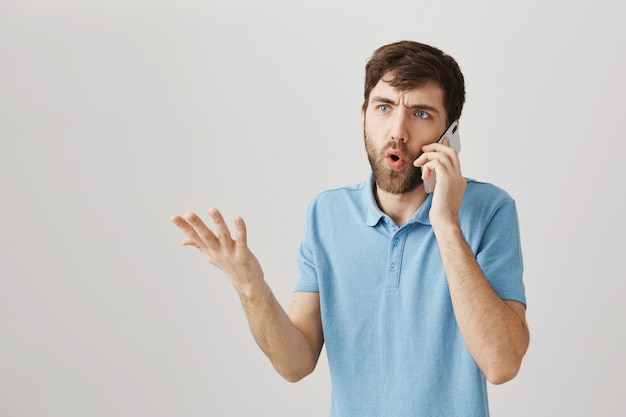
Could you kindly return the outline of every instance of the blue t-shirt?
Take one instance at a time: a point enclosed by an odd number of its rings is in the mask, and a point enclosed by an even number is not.
[[[299,276],[294,291],[319,292],[324,336],[332,383],[331,417],[488,416],[486,379],[471,356],[459,332],[437,243],[429,218],[432,194],[401,228],[379,209],[374,199],[372,176],[361,184],[320,193],[308,206],[305,234],[299,250]],[[526,303],[522,274],[523,268],[517,214],[514,200],[499,187],[469,179],[459,216],[462,231],[488,281],[501,298]]]

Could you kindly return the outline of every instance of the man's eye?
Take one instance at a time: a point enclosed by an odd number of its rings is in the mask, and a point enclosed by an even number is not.
[[[379,105],[378,107],[379,111],[384,113],[389,111],[390,110],[388,106],[386,105]]]
[[[420,118],[424,119],[429,117],[428,113],[427,113],[423,111],[417,111],[415,115],[419,118]]]

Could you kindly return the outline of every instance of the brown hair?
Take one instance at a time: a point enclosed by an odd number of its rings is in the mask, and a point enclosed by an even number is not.
[[[449,122],[459,119],[465,99],[464,77],[458,65],[454,59],[437,48],[424,44],[412,41],[400,41],[377,48],[366,65],[363,111],[365,111],[368,105],[370,92],[383,76],[389,73],[393,77],[389,84],[393,87],[402,90],[409,90],[420,86],[429,81],[435,81],[441,86],[444,92],[444,104]]]

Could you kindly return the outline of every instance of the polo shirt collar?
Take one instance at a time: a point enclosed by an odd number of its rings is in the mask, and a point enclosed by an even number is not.
[[[366,185],[363,189],[367,212],[366,225],[371,227],[375,226],[385,217],[387,217],[380,209],[377,204],[374,194],[374,188],[375,186],[372,173],[371,173],[366,181]],[[426,199],[413,215],[405,224],[419,223],[427,225],[430,225],[429,213],[432,201],[432,194],[429,194]]]

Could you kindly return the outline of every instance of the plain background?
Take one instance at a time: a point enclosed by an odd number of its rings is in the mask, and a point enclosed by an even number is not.
[[[228,220],[241,214],[248,224],[250,245],[263,264],[266,277],[280,302],[286,306],[297,274],[296,255],[304,224],[305,205],[321,190],[362,181],[369,173],[359,124],[364,64],[376,46],[406,38],[436,45],[456,58],[466,75],[467,101],[460,123],[463,174],[504,187],[517,201],[523,240],[531,345],[518,378],[502,386],[489,386],[493,416],[615,416],[623,413],[625,359],[624,186],[624,107],[626,63],[623,11],[618,1],[338,1],[203,1],[145,0],[57,1],[1,0],[0,5],[0,417],[324,416],[328,413],[330,384],[324,354],[314,374],[295,385],[281,380],[253,341],[238,299],[228,280],[192,249],[178,246],[182,235],[169,221],[170,215],[219,207]]]

